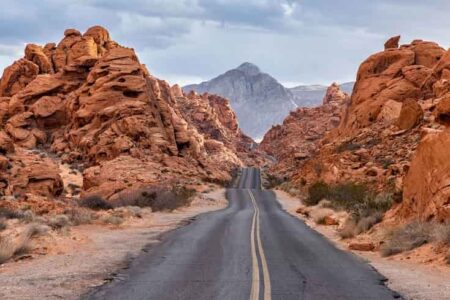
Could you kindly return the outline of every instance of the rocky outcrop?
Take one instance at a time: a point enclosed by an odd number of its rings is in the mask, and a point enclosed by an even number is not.
[[[384,47],[385,51],[387,49],[397,49],[399,46],[399,42],[401,37],[399,34],[398,36],[394,36],[390,38],[385,42]]]
[[[398,46],[398,40],[397,36],[386,43],[386,50],[371,56],[361,64],[350,100],[341,105],[342,117],[337,119],[338,124],[335,129],[319,130],[322,134],[316,139],[312,137],[318,128],[331,124],[336,115],[326,114],[322,111],[336,98],[341,99],[339,90],[333,84],[329,89],[323,105],[318,112],[309,116],[303,114],[296,117],[292,114],[285,120],[282,126],[275,127],[267,133],[261,147],[270,154],[274,155],[278,161],[269,171],[290,181],[291,190],[298,191],[318,181],[324,181],[330,184],[350,182],[363,182],[379,192],[386,192],[404,196],[401,204],[395,205],[386,215],[386,220],[415,219],[429,220],[434,219],[441,221],[450,218],[449,191],[448,187],[450,180],[449,175],[450,166],[447,157],[450,138],[448,126],[450,126],[450,54],[434,43],[416,40],[410,44]],[[312,145],[311,150],[306,147]]]
[[[420,143],[414,156],[408,173],[405,178],[403,192],[403,201],[399,207],[392,213],[395,217],[399,216],[405,218],[419,218],[424,221],[434,219],[442,221],[450,219],[450,163],[448,157],[448,153],[450,145],[450,132],[448,129],[443,132],[427,134]]]
[[[111,40],[107,30],[99,26],[90,27],[84,34],[74,29],[64,31],[64,38],[58,44],[50,43],[43,47],[32,44],[26,46],[24,58],[19,60],[5,70],[0,83],[0,166],[9,170],[1,176],[0,193],[7,196],[15,196],[23,198],[27,195],[58,197],[63,192],[56,162],[63,162],[84,168],[84,194],[99,193],[106,197],[112,197],[125,189],[131,189],[162,182],[186,182],[200,180],[224,182],[230,179],[230,171],[246,162],[251,164],[250,147],[253,141],[240,132],[236,118],[225,99],[210,95],[185,95],[179,87],[170,87],[168,83],[151,75],[139,61],[133,49],[124,47]],[[41,149],[41,154],[35,154],[37,148]]]
[[[282,174],[284,178],[293,176],[300,165],[315,155],[320,149],[323,140],[328,133],[340,124],[342,111],[349,99],[348,95],[342,92],[337,84],[333,83],[328,89],[323,101],[323,105],[313,108],[300,108],[295,111],[291,112],[281,125],[273,126],[266,134],[260,145],[261,150],[276,158],[278,162],[271,171],[275,173]]]
[[[361,64],[357,74],[357,81],[354,88],[350,103],[340,127],[341,134],[349,136],[354,135],[357,130],[369,126],[376,121],[384,106],[389,101],[403,102],[407,99],[419,100],[432,96],[432,87],[438,78],[438,71],[442,68],[438,66],[444,58],[445,50],[434,43],[419,40],[415,40],[410,44],[402,46],[398,48],[389,48],[384,51],[371,56]]]

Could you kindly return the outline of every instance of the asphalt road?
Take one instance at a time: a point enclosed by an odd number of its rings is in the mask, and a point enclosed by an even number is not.
[[[191,223],[164,236],[162,243],[143,254],[133,261],[127,270],[118,275],[116,279],[87,295],[85,299],[190,299],[194,300],[209,299],[284,299],[309,299],[313,300],[342,299],[375,300],[394,299],[396,295],[382,284],[384,278],[370,267],[351,254],[337,249],[326,239],[299,220],[282,210],[272,191],[261,189],[260,171],[253,168],[243,169],[234,187],[227,190],[229,205],[226,209],[201,215]]]

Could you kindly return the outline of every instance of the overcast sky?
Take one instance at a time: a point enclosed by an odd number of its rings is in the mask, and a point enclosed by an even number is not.
[[[382,49],[384,41],[390,36],[401,34],[403,44],[417,38],[435,41],[447,49],[450,43],[450,0],[275,0],[124,0],[0,0],[0,68],[2,69],[21,57],[25,43],[58,42],[63,36],[64,28],[76,28],[83,32],[91,25],[102,25],[108,29],[113,39],[123,45],[135,48],[142,63],[146,63],[151,73],[172,83],[194,83],[209,79],[246,61],[254,63],[286,85],[321,83],[328,84],[333,81],[343,82],[353,80],[359,64],[369,55]]]

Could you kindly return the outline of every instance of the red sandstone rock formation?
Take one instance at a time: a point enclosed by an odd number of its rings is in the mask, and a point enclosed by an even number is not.
[[[342,92],[337,84],[333,83],[328,89],[323,101],[324,105],[313,108],[299,108],[295,111],[291,112],[281,125],[273,126],[266,134],[259,148],[278,160],[278,164],[271,170],[288,177],[295,173],[298,165],[312,157],[319,151],[323,140],[327,133],[339,125],[343,108],[348,100],[348,95]]]
[[[450,126],[450,52],[443,49],[434,43],[417,40],[410,44],[397,47],[395,39],[386,42],[386,50],[371,56],[363,62],[358,71],[356,83],[350,101],[345,105],[339,127],[314,142],[315,151],[288,150],[299,144],[304,148],[309,144],[303,140],[311,133],[305,133],[302,128],[315,127],[318,121],[327,124],[318,114],[305,118],[289,116],[282,125],[269,131],[261,147],[269,153],[276,153],[279,162],[270,169],[273,173],[287,177],[297,189],[320,180],[330,183],[345,182],[365,182],[379,191],[403,191],[403,202],[395,207],[387,214],[387,218],[403,219],[444,220],[450,217],[449,191],[450,173],[450,162],[448,155],[450,136],[447,126]],[[332,116],[325,116],[329,121]]]
[[[7,171],[2,173],[0,183],[0,194],[22,197],[26,195],[57,196],[61,194],[61,180],[57,166],[48,158],[41,158],[33,149],[39,148],[57,155],[61,161],[84,166],[84,193],[100,193],[108,198],[124,190],[161,182],[191,180],[207,180],[224,182],[230,179],[229,171],[242,164],[244,159],[251,159],[248,154],[252,141],[240,132],[236,119],[226,100],[209,95],[200,96],[196,95],[185,96],[179,88],[171,88],[167,82],[153,77],[139,61],[133,49],[124,47],[111,40],[108,32],[100,26],[94,26],[82,34],[77,30],[69,29],[64,32],[64,38],[58,44],[50,43],[43,47],[33,44],[27,45],[24,57],[6,68],[0,81],[0,166]]]

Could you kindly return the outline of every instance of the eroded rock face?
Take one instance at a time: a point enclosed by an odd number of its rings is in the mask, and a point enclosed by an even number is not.
[[[385,42],[384,46],[385,50],[388,49],[397,49],[399,47],[399,43],[401,36],[395,36],[390,38]]]
[[[357,78],[349,106],[345,114],[343,121],[340,126],[340,132],[345,135],[349,136],[354,135],[357,130],[369,126],[376,121],[385,103],[391,100],[399,102],[403,102],[407,99],[419,100],[430,95],[432,87],[439,75],[436,74],[442,69],[440,65],[445,56],[445,50],[440,47],[435,43],[417,40],[408,45],[403,45],[399,48],[389,48],[382,52],[370,56],[366,61],[362,63],[358,71]]]
[[[333,83],[328,89],[323,101],[324,105],[313,108],[300,108],[295,111],[291,112],[281,125],[273,126],[266,134],[259,148],[278,160],[278,164],[271,170],[276,173],[280,173],[285,177],[289,177],[293,175],[300,164],[314,156],[319,151],[322,141],[328,133],[339,125],[341,118],[342,111],[348,100],[348,95],[342,92],[337,84]]]
[[[403,202],[392,209],[388,214],[388,219],[395,218],[431,220],[432,219],[444,220],[449,218],[449,174],[448,152],[450,137],[448,129],[450,122],[450,52],[444,50],[435,43],[416,40],[410,44],[398,46],[398,38],[394,38],[386,43],[386,50],[371,56],[361,64],[351,99],[343,107],[343,112],[338,128],[315,140],[313,151],[278,151],[297,145],[297,139],[304,148],[309,143],[303,140],[314,131],[317,119],[324,124],[331,121],[332,115],[326,116],[324,121],[316,114],[312,119],[305,116],[295,119],[291,116],[287,117],[282,125],[272,129],[266,136],[268,140],[278,141],[281,146],[275,148],[273,143],[263,142],[262,147],[270,154],[276,153],[279,162],[269,170],[276,175],[288,179],[297,191],[317,181],[324,181],[330,184],[350,182],[363,182],[379,192],[390,192],[400,195],[403,191]],[[299,129],[312,126],[313,131],[304,132]]]
[[[0,178],[0,193],[22,197],[29,194],[41,197],[57,197],[63,192],[56,161],[84,166],[84,194],[99,193],[106,197],[111,197],[127,188],[135,188],[163,182],[191,182],[201,180],[224,182],[229,181],[231,170],[253,159],[249,156],[252,140],[242,134],[226,99],[209,95],[185,95],[180,88],[171,88],[167,82],[153,77],[139,61],[133,49],[124,47],[111,40],[108,30],[96,25],[82,34],[73,28],[64,31],[64,37],[58,44],[50,43],[43,47],[32,44],[26,46],[25,57],[6,69],[0,83],[0,167],[9,171]],[[55,160],[45,156],[45,152],[51,152],[59,157]],[[36,148],[44,149],[44,156],[33,154]]]
[[[412,218],[417,217],[424,221],[434,219],[442,221],[450,218],[450,163],[448,153],[450,145],[450,132],[447,128],[444,132],[426,135],[420,144],[412,160],[410,169],[404,181],[403,197],[403,201],[399,207],[396,215],[406,218]]]

